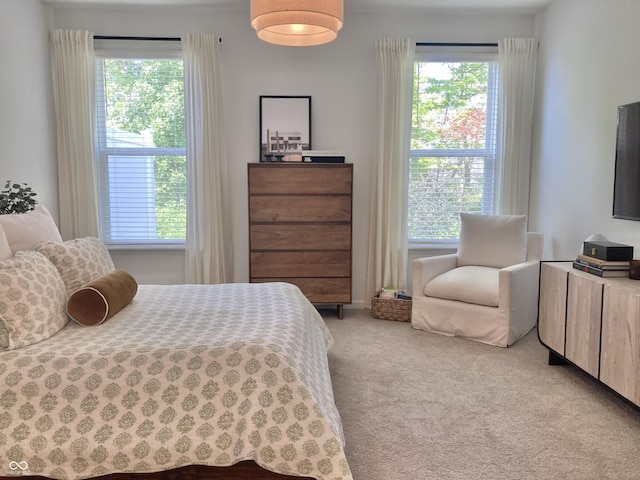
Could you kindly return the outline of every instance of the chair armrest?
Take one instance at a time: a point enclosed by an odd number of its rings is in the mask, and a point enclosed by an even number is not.
[[[539,260],[534,260],[514,265],[501,269],[499,273],[499,307],[513,309],[517,307],[522,308],[537,308],[538,299],[539,277]]]
[[[412,286],[412,296],[417,297],[424,296],[424,286],[435,277],[457,267],[457,254],[453,253],[452,254],[440,255],[429,257],[425,257],[414,260],[412,265],[413,269]]]

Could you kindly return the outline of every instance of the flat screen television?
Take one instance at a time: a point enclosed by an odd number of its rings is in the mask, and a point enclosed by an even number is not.
[[[640,221],[640,102],[619,106],[617,112],[617,126],[613,210],[613,218]]]

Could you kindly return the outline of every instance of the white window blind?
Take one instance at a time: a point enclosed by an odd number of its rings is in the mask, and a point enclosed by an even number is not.
[[[498,71],[497,54],[479,54],[440,52],[417,55],[414,72],[414,93],[412,115],[412,134],[410,150],[410,172],[408,198],[408,236],[411,243],[450,243],[458,238],[460,226],[459,212],[492,214],[494,210],[497,108],[498,86]]]
[[[127,51],[119,41],[117,47],[98,49],[96,97],[97,161],[99,220],[101,240],[109,244],[135,244],[158,245],[184,242],[186,234],[186,157],[184,123],[184,85],[182,60],[166,52],[155,53],[143,48],[136,53],[136,48],[143,46],[138,42],[131,42]]]

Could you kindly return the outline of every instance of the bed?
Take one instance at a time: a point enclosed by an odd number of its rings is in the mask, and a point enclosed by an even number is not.
[[[340,418],[334,400],[326,353],[334,341],[319,313],[293,284],[281,283],[216,285],[139,285],[132,300],[106,321],[91,327],[68,321],[57,332],[40,341],[10,349],[0,349],[0,478],[41,477],[60,479],[105,478],[190,478],[244,478],[259,479],[312,478],[320,480],[352,480],[344,449],[344,440]],[[16,253],[15,259],[42,259],[37,251]],[[5,271],[0,264],[0,294]]]

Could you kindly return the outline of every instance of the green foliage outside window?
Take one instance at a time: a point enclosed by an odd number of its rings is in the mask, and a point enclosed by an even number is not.
[[[485,134],[488,63],[438,63],[416,62],[414,72],[414,86],[411,149],[484,148]]]
[[[185,136],[184,87],[182,61],[172,60],[105,59],[104,63],[105,75],[105,102],[107,126],[125,132],[140,134],[151,132],[152,148],[185,148]],[[182,155],[156,155],[154,165],[155,198],[157,238],[166,240],[175,239],[184,239],[186,235],[186,194],[187,190],[186,169],[186,157]]]
[[[444,240],[457,238],[459,231],[459,212],[481,213],[484,208],[487,179],[485,169],[485,157],[473,155],[474,151],[484,151],[492,146],[487,145],[487,107],[489,76],[489,63],[459,63],[415,62],[414,83],[409,191],[409,216],[408,233],[410,239],[425,240]]]

